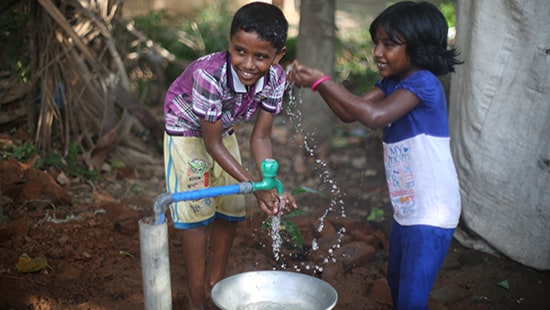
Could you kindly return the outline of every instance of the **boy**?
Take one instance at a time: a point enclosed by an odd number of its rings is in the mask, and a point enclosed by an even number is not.
[[[248,181],[261,181],[252,176],[241,164],[239,148],[232,126],[241,119],[250,120],[257,114],[250,140],[251,147],[258,170],[263,159],[272,157],[271,131],[274,115],[281,111],[286,78],[283,68],[278,64],[285,53],[288,24],[281,10],[270,4],[255,1],[242,7],[234,15],[230,32],[229,50],[206,55],[190,64],[168,89],[164,104],[165,128],[164,152],[167,187],[169,192],[178,192]],[[183,201],[171,205],[171,215],[176,228],[181,229],[190,296],[190,309],[205,309],[210,289],[223,277],[238,222],[245,219],[245,202],[243,196],[231,195],[195,201]],[[278,192],[273,190],[254,192],[259,207],[267,216],[276,214],[286,207],[297,208],[293,196],[285,193],[281,202]]]

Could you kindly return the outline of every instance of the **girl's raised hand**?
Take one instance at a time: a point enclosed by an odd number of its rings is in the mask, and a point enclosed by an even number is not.
[[[292,63],[292,69],[289,76],[289,79],[294,82],[295,86],[300,87],[311,87],[316,81],[325,76],[325,75],[322,71],[312,68],[307,67],[302,65],[296,60]]]

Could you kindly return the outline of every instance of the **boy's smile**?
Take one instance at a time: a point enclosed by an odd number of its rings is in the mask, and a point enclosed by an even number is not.
[[[261,40],[256,32],[246,32],[242,30],[230,37],[229,52],[231,56],[231,63],[242,84],[249,86],[253,85],[263,76],[267,73],[272,64],[277,64],[285,53],[285,47],[279,51],[274,47],[270,41]]]

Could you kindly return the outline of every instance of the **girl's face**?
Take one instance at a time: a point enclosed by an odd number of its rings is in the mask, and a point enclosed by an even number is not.
[[[260,39],[256,32],[246,32],[241,30],[230,37],[229,51],[233,67],[242,83],[247,86],[253,85],[263,76],[267,73],[272,64],[277,64],[286,52],[286,47],[278,51],[273,46],[271,42]]]
[[[417,68],[411,64],[410,59],[406,51],[407,43],[399,44],[390,40],[388,36],[382,27],[378,27],[376,34],[375,47],[373,53],[379,72],[382,77],[396,77],[400,80],[404,79],[413,72],[417,70]]]

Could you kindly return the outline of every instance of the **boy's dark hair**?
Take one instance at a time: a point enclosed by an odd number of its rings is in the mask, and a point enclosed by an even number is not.
[[[235,14],[231,24],[230,35],[232,36],[239,31],[242,30],[246,32],[256,32],[261,40],[269,41],[278,50],[282,49],[285,45],[287,39],[288,23],[282,11],[276,6],[268,3],[260,2],[253,2],[241,7]]]
[[[429,70],[437,76],[446,74],[450,72],[454,72],[454,65],[463,63],[457,59],[458,53],[456,48],[447,49],[447,43],[448,27],[445,18],[436,6],[428,2],[422,2],[404,1],[395,4],[384,10],[371,24],[369,30],[372,40],[377,42],[376,33],[380,26],[388,36],[391,41],[397,44],[407,44],[407,53],[410,58],[411,63],[423,69]]]

